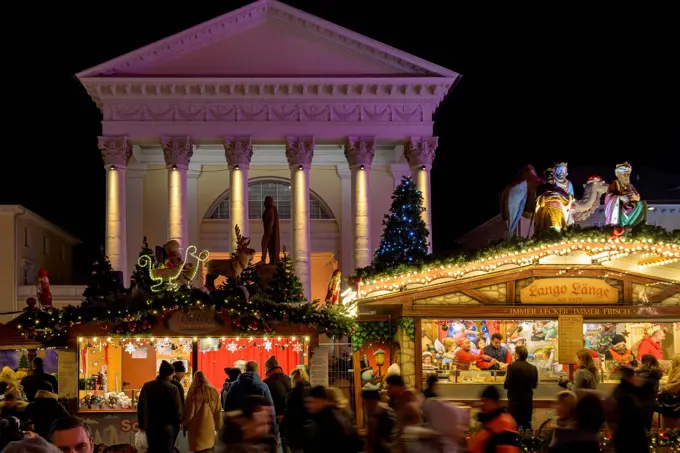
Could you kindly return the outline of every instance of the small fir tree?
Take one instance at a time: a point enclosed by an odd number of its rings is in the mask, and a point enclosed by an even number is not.
[[[294,271],[292,261],[284,248],[282,257],[278,263],[273,278],[269,283],[266,290],[266,294],[271,301],[278,303],[301,303],[306,301],[304,293],[304,289],[300,281]]]
[[[21,352],[20,358],[19,359],[18,368],[21,369],[28,369],[29,365],[28,358],[25,352]]]
[[[150,276],[150,272],[148,267],[142,267],[137,263],[130,280],[130,288],[132,291],[136,290],[148,293],[150,293],[153,282]],[[152,265],[155,264],[154,252],[149,247],[147,237],[144,236],[141,249],[137,257],[148,256]]]
[[[392,203],[389,214],[385,214],[383,222],[384,229],[380,245],[374,254],[373,264],[376,268],[381,269],[395,267],[400,264],[409,263],[423,259],[428,253],[428,240],[429,232],[421,216],[424,211],[422,195],[410,177],[404,177],[392,196]]]
[[[93,267],[89,283],[83,294],[85,299],[83,304],[89,305],[114,299],[123,289],[119,277],[119,273],[114,271],[108,258],[105,254],[102,247],[93,263]]]

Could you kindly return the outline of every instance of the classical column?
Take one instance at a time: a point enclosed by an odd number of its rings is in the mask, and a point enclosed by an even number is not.
[[[341,270],[343,276],[351,276],[356,268],[354,265],[354,225],[351,219],[352,213],[351,171],[345,166],[337,165],[336,170],[340,179],[341,197],[341,214],[340,218],[341,236],[341,248],[340,252]]]
[[[249,237],[248,180],[248,173],[253,152],[252,141],[250,137],[225,137],[224,145],[226,158],[229,170],[230,180],[230,191],[229,196],[230,204],[229,208],[230,224],[230,233],[232,248],[232,252],[236,251],[236,240],[235,227],[239,226],[242,236]]]
[[[354,224],[354,265],[358,268],[362,268],[371,264],[373,253],[371,245],[370,188],[370,171],[375,149],[375,137],[369,136],[363,137],[353,136],[348,138],[348,143],[345,147],[345,155],[350,168],[351,175],[352,220]]]
[[[295,272],[304,287],[306,299],[311,302],[311,239],[309,206],[310,172],[314,151],[314,137],[307,136],[303,137],[287,137],[286,152],[285,152],[291,173],[292,231],[292,256]]]
[[[188,225],[188,244],[200,247],[199,240],[199,232],[201,219],[198,213],[198,180],[202,171],[202,164],[190,163],[187,173],[187,211]]]
[[[168,240],[177,240],[183,249],[188,246],[188,239],[187,188],[187,176],[190,160],[193,155],[193,147],[190,137],[173,137],[167,136],[162,138],[162,145],[166,166],[168,170],[168,193],[169,199]]]
[[[121,137],[99,137],[98,146],[101,151],[106,171],[106,235],[105,252],[109,259],[113,269],[123,273],[123,282],[126,282],[125,273],[127,269],[126,210],[126,172],[128,163],[132,153],[132,148],[125,136]]]
[[[145,234],[144,227],[144,182],[147,172],[147,165],[138,163],[128,165],[127,178],[127,220],[126,224],[127,238],[127,250],[131,251],[127,258],[127,268],[126,275],[131,276],[134,270],[138,260],[138,255]]]
[[[432,230],[431,213],[431,202],[430,173],[436,150],[438,143],[438,137],[411,137],[404,154],[410,166],[413,179],[423,198],[423,206],[425,210],[422,214],[422,218],[425,222],[430,233],[428,249],[429,253],[432,253],[433,234]]]

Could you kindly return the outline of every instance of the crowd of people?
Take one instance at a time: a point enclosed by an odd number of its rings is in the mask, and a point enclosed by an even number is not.
[[[538,381],[537,369],[527,361],[528,353],[524,346],[515,348],[513,360],[506,368],[507,406],[502,399],[502,388],[489,385],[480,395],[478,419],[481,428],[467,437],[470,420],[468,411],[437,398],[437,375],[429,375],[424,393],[408,388],[399,374],[387,375],[383,388],[362,391],[366,429],[360,436],[348,401],[339,389],[311,385],[305,369],[296,367],[288,377],[273,356],[266,361],[264,379],[260,376],[257,362],[246,362],[244,369],[225,368],[226,380],[220,391],[210,384],[203,372],[197,371],[186,394],[180,382],[187,371],[183,362],[161,362],[157,378],[144,384],[139,397],[137,447],[152,453],[172,453],[179,435],[187,436],[191,452],[224,451],[228,453],[395,453],[520,452],[519,432],[532,429],[533,391]],[[611,396],[598,392],[598,370],[590,353],[585,349],[578,353],[573,379],[559,382],[564,389],[556,396],[557,417],[549,449],[551,453],[574,452],[600,452],[601,434],[605,425],[613,434],[613,445],[618,453],[648,451],[647,436],[662,400],[666,401],[665,423],[667,427],[676,427],[680,394],[680,355],[675,357],[666,384],[660,387],[662,371],[656,358],[650,354],[643,355],[636,368],[623,365],[620,369],[621,381]],[[10,452],[41,452],[94,453],[94,442],[88,426],[81,420],[68,414],[55,396],[52,376],[43,373],[40,360],[35,360],[32,373],[21,382],[29,402],[21,411],[13,388],[7,389],[0,422],[0,450]]]

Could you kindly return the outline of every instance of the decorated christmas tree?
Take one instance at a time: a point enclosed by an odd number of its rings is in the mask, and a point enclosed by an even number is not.
[[[19,359],[18,368],[26,370],[30,367],[29,366],[28,358],[25,352],[21,352],[20,358]]]
[[[118,272],[114,271],[108,258],[105,254],[102,247],[93,263],[93,267],[89,283],[83,294],[85,299],[83,305],[90,305],[115,299],[117,295],[123,291]]]
[[[373,265],[377,270],[395,267],[400,264],[413,263],[424,258],[428,253],[428,239],[429,233],[421,215],[425,210],[422,205],[423,201],[422,195],[410,177],[404,177],[392,196],[392,203],[389,214],[385,215],[383,222],[384,229],[380,245],[374,256]]]
[[[135,290],[147,293],[151,292],[151,286],[153,282],[150,277],[149,271],[149,267],[143,267],[136,263],[136,265],[130,280],[130,288],[133,292]],[[154,257],[154,252],[149,248],[146,235],[144,236],[141,249],[138,256],[140,257],[144,256],[148,256],[153,265]]]
[[[277,303],[300,303],[305,302],[304,288],[295,273],[293,268],[293,264],[289,256],[286,252],[284,247],[282,257],[278,263],[273,278],[268,284],[265,292],[269,299]]]

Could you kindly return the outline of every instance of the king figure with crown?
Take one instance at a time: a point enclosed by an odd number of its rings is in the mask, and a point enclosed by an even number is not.
[[[632,171],[632,167],[627,161],[616,166],[615,172],[616,178],[609,186],[605,199],[605,224],[608,225],[626,227],[633,227],[639,224],[646,222],[647,206],[646,202],[641,199],[639,193],[630,181],[630,176]]]

